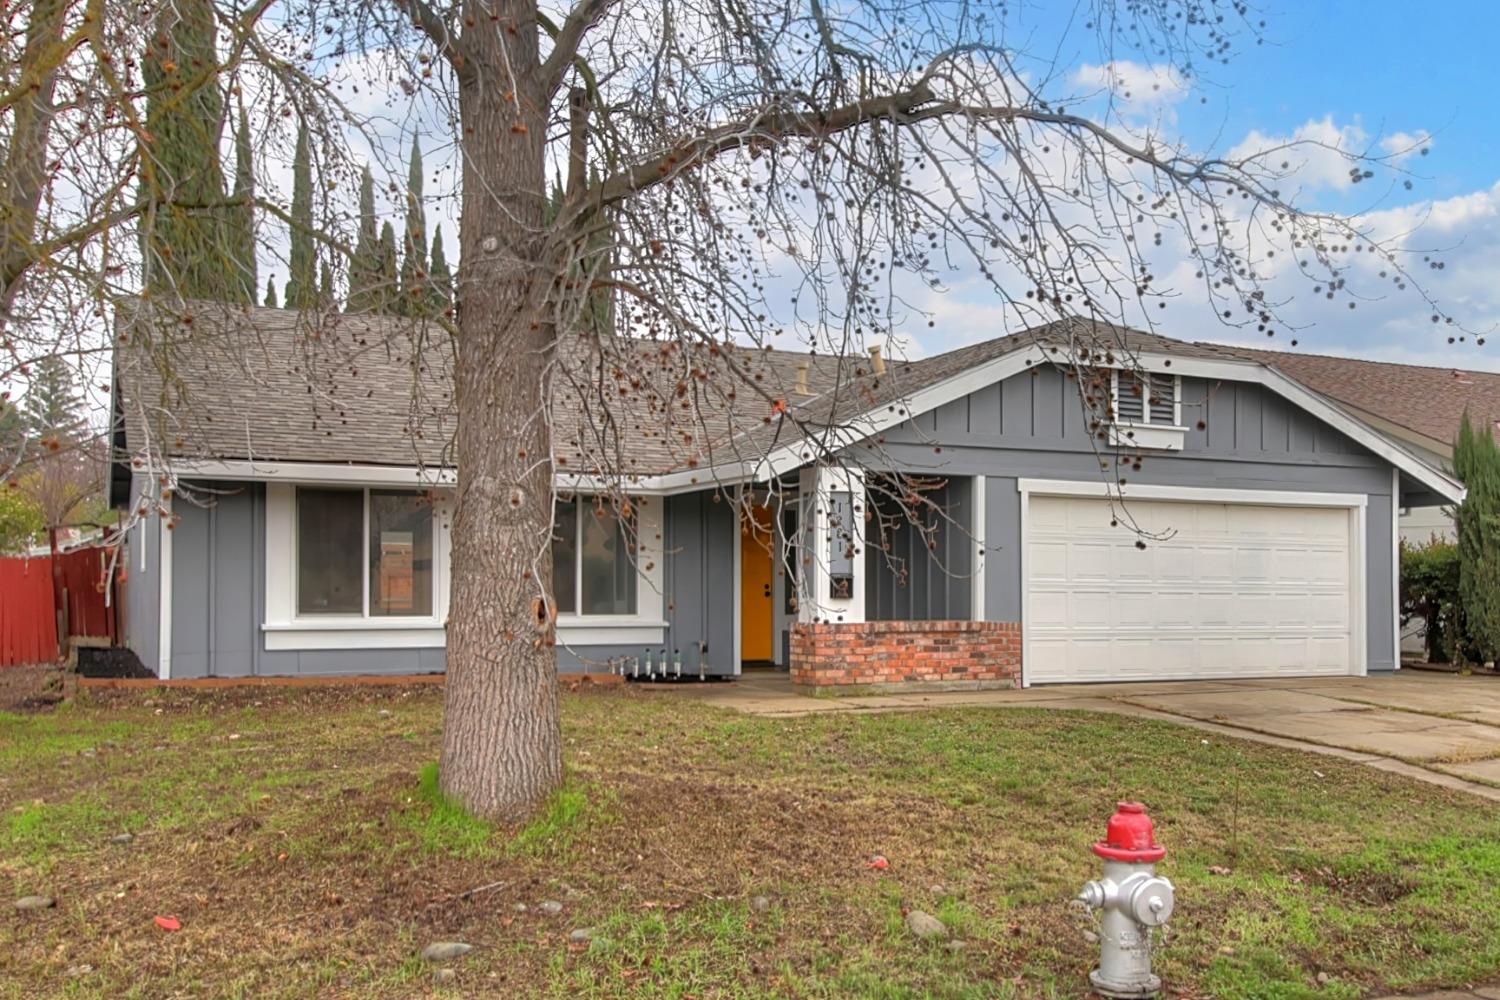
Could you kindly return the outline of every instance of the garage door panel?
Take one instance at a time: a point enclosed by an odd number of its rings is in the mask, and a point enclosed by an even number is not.
[[[1351,514],[1347,509],[1132,500],[1121,526],[1110,527],[1111,509],[1103,499],[1030,497],[1027,522],[1027,677],[1034,682],[1126,680],[1349,673],[1353,661],[1350,540]],[[1131,521],[1143,531],[1165,535],[1139,549]]]
[[[1068,544],[1064,541],[1046,541],[1039,538],[1031,544],[1028,550],[1031,578],[1039,582],[1048,580],[1063,581],[1068,580]]]
[[[1049,628],[1065,628],[1069,626],[1069,593],[1061,591],[1044,591],[1036,588],[1030,595],[1029,615],[1036,629],[1044,631]]]

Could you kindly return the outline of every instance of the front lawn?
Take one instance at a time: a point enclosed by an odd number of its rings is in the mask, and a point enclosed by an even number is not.
[[[0,871],[11,894],[55,896],[54,909],[6,912],[0,935],[0,996],[1003,997],[1084,997],[1095,948],[1083,938],[1092,925],[1068,901],[1098,866],[1087,850],[1117,798],[1142,798],[1156,819],[1180,902],[1160,953],[1159,969],[1176,995],[1227,997],[1357,997],[1369,992],[1500,979],[1500,807],[1358,766],[1123,717],[1011,709],[771,720],[739,717],[656,692],[596,692],[564,697],[570,783],[544,814],[523,830],[492,830],[442,802],[434,790],[442,699],[437,688],[99,694],[42,715],[0,715]],[[903,906],[941,917],[963,948],[918,941],[904,928]],[[470,954],[438,967],[416,957],[432,941],[467,941]],[[178,916],[181,932],[162,931],[155,916]],[[875,853],[890,859],[885,872],[866,867]]]

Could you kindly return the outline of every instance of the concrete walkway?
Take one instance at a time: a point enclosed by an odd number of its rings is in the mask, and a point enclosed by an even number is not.
[[[1229,736],[1334,756],[1500,801],[1500,680],[1407,670],[1387,677],[1059,685],[1007,691],[923,692],[814,698],[796,693],[785,673],[753,673],[727,684],[685,684],[656,689],[665,697],[686,697],[755,715],[789,717],[834,712],[908,711],[952,707],[1026,707],[1111,712],[1170,721]]]

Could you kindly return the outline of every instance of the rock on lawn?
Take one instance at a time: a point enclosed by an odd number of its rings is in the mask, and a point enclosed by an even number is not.
[[[463,956],[472,950],[472,946],[462,942],[434,942],[425,947],[421,953],[421,958],[430,962],[443,962]]]
[[[910,910],[906,917],[906,922],[909,929],[914,935],[923,940],[932,940],[945,938],[949,935],[946,926],[939,920],[931,915],[919,910]]]

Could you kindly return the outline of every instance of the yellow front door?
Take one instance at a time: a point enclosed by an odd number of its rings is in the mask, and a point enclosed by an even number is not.
[[[757,506],[741,518],[741,661],[769,661],[773,659],[774,602],[773,513],[769,506]]]

